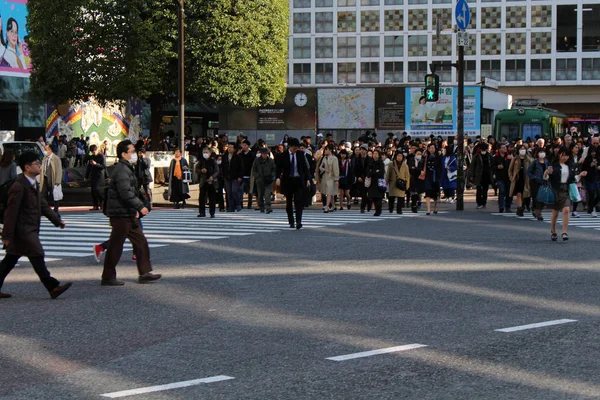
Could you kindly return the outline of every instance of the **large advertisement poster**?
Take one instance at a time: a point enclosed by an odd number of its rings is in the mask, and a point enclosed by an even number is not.
[[[355,89],[318,89],[318,125],[320,129],[373,129],[375,126],[375,88],[357,88]]]
[[[424,88],[406,88],[406,131],[412,136],[422,136],[437,135],[446,136],[455,135],[457,130],[457,98],[458,90],[454,87],[440,87],[439,100],[434,103],[425,101]],[[481,87],[465,87],[464,130],[466,135],[473,136],[480,135]]]
[[[27,44],[28,34],[26,22],[27,18],[27,0],[0,0],[0,75],[9,76],[28,77],[31,69],[31,59]]]

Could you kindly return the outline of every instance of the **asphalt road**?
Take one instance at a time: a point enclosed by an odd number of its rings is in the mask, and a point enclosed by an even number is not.
[[[124,260],[118,272],[128,285],[118,288],[99,286],[100,268],[91,259],[67,258],[49,264],[55,277],[76,282],[72,289],[56,301],[50,300],[27,263],[11,273],[3,289],[16,297],[0,301],[0,399],[98,399],[103,398],[164,399],[600,399],[600,313],[597,245],[600,231],[573,227],[570,242],[551,242],[548,223],[491,215],[492,209],[475,211],[470,203],[468,211],[308,229],[288,230],[152,248],[154,269],[165,277],[153,285],[137,285],[134,264]],[[524,326],[556,320],[541,328]],[[497,329],[523,326],[520,330],[501,332]],[[347,355],[385,349],[377,354]],[[148,387],[137,394],[123,391]],[[348,215],[360,217],[353,209]]]

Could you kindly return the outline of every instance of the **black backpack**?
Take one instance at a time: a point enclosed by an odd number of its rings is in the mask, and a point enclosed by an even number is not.
[[[8,194],[10,189],[15,182],[15,180],[10,180],[1,185],[0,186],[0,223],[4,223],[4,214],[7,207],[8,199]]]

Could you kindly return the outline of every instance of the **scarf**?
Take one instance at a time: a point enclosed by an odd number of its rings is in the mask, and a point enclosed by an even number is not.
[[[182,171],[181,167],[180,160],[174,160],[176,161],[173,174],[177,179],[181,180],[183,175],[182,176]]]

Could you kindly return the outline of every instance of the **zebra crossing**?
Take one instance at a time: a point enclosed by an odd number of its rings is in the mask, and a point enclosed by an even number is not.
[[[592,214],[583,213],[579,213],[579,217],[577,218],[571,216],[569,219],[569,227],[574,227],[588,229],[600,230],[600,218],[595,218],[590,215]],[[533,217],[531,213],[527,213],[522,217],[517,216],[515,213],[491,213],[492,215],[497,216],[501,216],[509,218],[514,218],[524,220],[537,221],[536,217]],[[548,211],[543,211],[542,215],[544,219],[543,222],[550,224],[552,212]],[[558,224],[562,224],[562,211],[558,218]]]
[[[276,210],[268,215],[252,210],[244,210],[239,213],[217,213],[216,218],[197,218],[197,210],[169,210],[155,210],[143,219],[144,232],[151,248],[164,247],[173,244],[184,244],[208,240],[222,240],[227,238],[260,234],[271,234],[290,229],[285,210]],[[67,227],[63,230],[56,228],[47,219],[42,219],[40,237],[48,262],[73,257],[92,257],[92,247],[108,239],[111,231],[107,218],[102,213],[75,213],[62,215]],[[415,214],[409,212],[401,215],[385,213],[376,218],[369,214],[361,214],[357,211],[340,211],[326,214],[315,210],[305,210],[302,223],[304,228],[312,229],[366,223],[403,218],[410,218],[425,214],[422,212]],[[126,240],[124,251],[132,250],[131,244]],[[5,255],[4,251],[0,249],[0,256]]]

